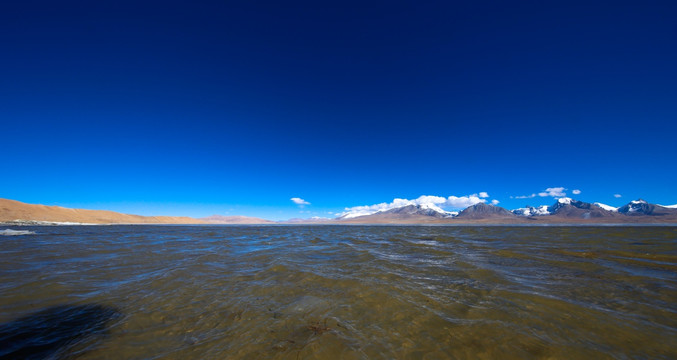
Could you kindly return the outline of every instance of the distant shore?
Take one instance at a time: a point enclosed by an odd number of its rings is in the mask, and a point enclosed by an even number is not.
[[[0,199],[0,224],[4,226],[62,226],[85,225],[286,225],[489,225],[518,225],[522,226],[537,225],[632,225],[677,224],[677,210],[663,208],[666,214],[656,215],[634,215],[610,214],[614,216],[581,218],[576,212],[570,212],[565,215],[558,214],[538,216],[517,216],[501,208],[483,204],[470,207],[463,212],[469,212],[475,208],[482,208],[488,212],[474,213],[472,217],[459,216],[455,217],[436,217],[417,214],[394,214],[386,212],[371,216],[358,217],[347,219],[296,219],[285,221],[274,221],[258,218],[242,216],[222,216],[216,215],[205,218],[196,218],[176,216],[145,216],[119,213],[105,210],[74,209],[55,206],[28,204],[13,200]]]
[[[536,223],[532,222],[513,223],[487,222],[440,222],[434,223],[430,222],[426,223],[368,223],[340,222],[336,221],[319,223],[317,222],[309,222],[305,223],[301,222],[277,222],[254,224],[181,224],[157,223],[84,223],[62,222],[38,221],[2,221],[0,226],[5,227],[59,226],[196,226],[200,227],[215,226],[259,226],[263,227],[268,226],[351,226],[401,226],[405,227],[428,226],[447,226],[452,227],[457,226],[461,227],[466,226],[485,226],[492,227],[496,226],[517,227],[538,227],[559,226],[582,227],[591,226],[612,227],[617,226],[621,227],[625,226],[629,227],[638,226],[677,226],[677,222],[636,222],[614,223],[609,222],[605,223],[597,222],[540,222]]]

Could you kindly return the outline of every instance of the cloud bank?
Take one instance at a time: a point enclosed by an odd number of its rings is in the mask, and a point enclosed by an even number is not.
[[[425,208],[433,209],[440,212],[445,212],[443,208],[460,209],[465,208],[480,203],[485,203],[488,196],[487,192],[480,192],[482,193],[463,196],[453,196],[445,197],[439,196],[423,195],[415,199],[409,199],[395,198],[391,203],[382,203],[371,205],[347,207],[343,213],[339,214],[341,217],[350,218],[368,215],[401,207],[411,205],[419,205]]]

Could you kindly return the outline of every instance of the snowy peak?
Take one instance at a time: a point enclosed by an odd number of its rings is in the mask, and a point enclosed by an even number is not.
[[[352,212],[338,217],[339,220],[345,220],[377,215],[394,215],[402,217],[403,216],[427,216],[437,218],[451,218],[458,214],[457,212],[448,212],[433,204],[411,204],[389,209],[383,209],[375,211],[363,212]]]
[[[559,198],[556,203],[549,207],[548,210],[550,214],[554,214],[567,207],[572,207],[580,209],[584,209],[586,210],[590,209],[593,205],[589,203],[587,203],[569,198]]]
[[[606,208],[603,207],[597,204],[593,204],[571,199],[573,198],[564,197],[558,199],[553,205],[549,206],[544,205],[537,207],[528,206],[524,208],[517,209],[512,211],[515,214],[521,216],[538,216],[557,215],[558,217],[571,218],[592,218],[609,217],[614,216],[611,211],[615,211],[615,208],[603,204]]]
[[[579,219],[606,218],[616,216],[615,212],[606,209],[598,205],[568,198],[561,198],[549,208],[551,214],[562,218]]]
[[[649,203],[642,199],[634,200],[623,206],[618,208],[597,202],[593,203],[588,203],[564,197],[558,199],[553,205],[549,206],[532,207],[530,206],[513,210],[512,213],[516,215],[528,217],[550,215],[562,218],[580,218],[584,219],[601,218],[616,218],[620,215],[639,216],[646,215],[650,216],[673,215],[677,215],[677,206],[674,208]]]
[[[566,197],[556,199],[552,205],[530,206],[509,211],[501,207],[492,205],[484,202],[473,205],[460,212],[448,212],[436,203],[406,203],[402,202],[395,207],[390,204],[377,204],[380,206],[357,207],[350,212],[344,214],[335,220],[362,223],[417,223],[454,222],[464,220],[484,222],[495,220],[502,221],[523,221],[525,217],[531,220],[560,222],[598,219],[603,222],[632,222],[645,221],[649,222],[664,221],[648,218],[666,214],[665,221],[677,218],[677,209],[651,204],[642,199],[634,200],[622,207],[618,208],[601,203],[589,203]],[[647,218],[636,217],[641,215],[648,216]],[[631,220],[628,215],[636,218]]]
[[[524,208],[520,208],[511,211],[516,215],[523,216],[541,216],[550,215],[550,212],[548,210],[549,207],[546,205],[541,205],[543,206],[536,207],[528,206]]]
[[[417,215],[430,216],[438,218],[443,218],[452,217],[453,213],[444,210],[434,205],[430,204],[422,204],[420,205],[408,205],[401,207],[383,211],[384,214],[396,214]]]
[[[616,212],[618,211],[618,208],[607,205],[602,203],[597,202],[593,203],[593,204],[598,206],[603,209],[607,211]]]
[[[677,213],[677,209],[674,209],[666,207],[649,203],[641,199],[637,199],[639,200],[634,200],[623,206],[618,209],[618,212],[624,214],[633,216],[644,215],[658,215],[656,216],[664,215],[673,214]]]

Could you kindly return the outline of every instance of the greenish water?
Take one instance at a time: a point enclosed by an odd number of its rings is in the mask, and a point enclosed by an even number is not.
[[[6,232],[0,238],[0,359],[20,357],[83,359],[591,359],[677,359],[677,227],[539,227],[481,226],[457,227],[435,226],[65,226],[61,227],[13,227],[12,230],[30,230],[36,234]]]

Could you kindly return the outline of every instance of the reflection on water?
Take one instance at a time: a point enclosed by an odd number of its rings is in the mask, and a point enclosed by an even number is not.
[[[119,312],[112,308],[94,304],[84,305],[65,305],[52,307],[20,318],[5,324],[0,325],[0,359],[45,359],[64,358],[70,355],[86,351],[96,339],[105,333],[107,323],[120,316]]]
[[[18,340],[8,340],[6,327],[46,318],[59,328],[58,317],[45,317],[38,311],[64,304],[101,304],[90,318],[89,314],[65,327],[80,333],[98,333],[108,325],[107,338],[87,341],[56,332],[46,336],[47,341],[70,344],[57,350],[79,359],[298,359],[411,359],[636,358],[677,359],[677,227],[502,227],[382,226],[83,226],[31,228],[36,234],[3,237],[0,256],[0,352],[3,357]]]

